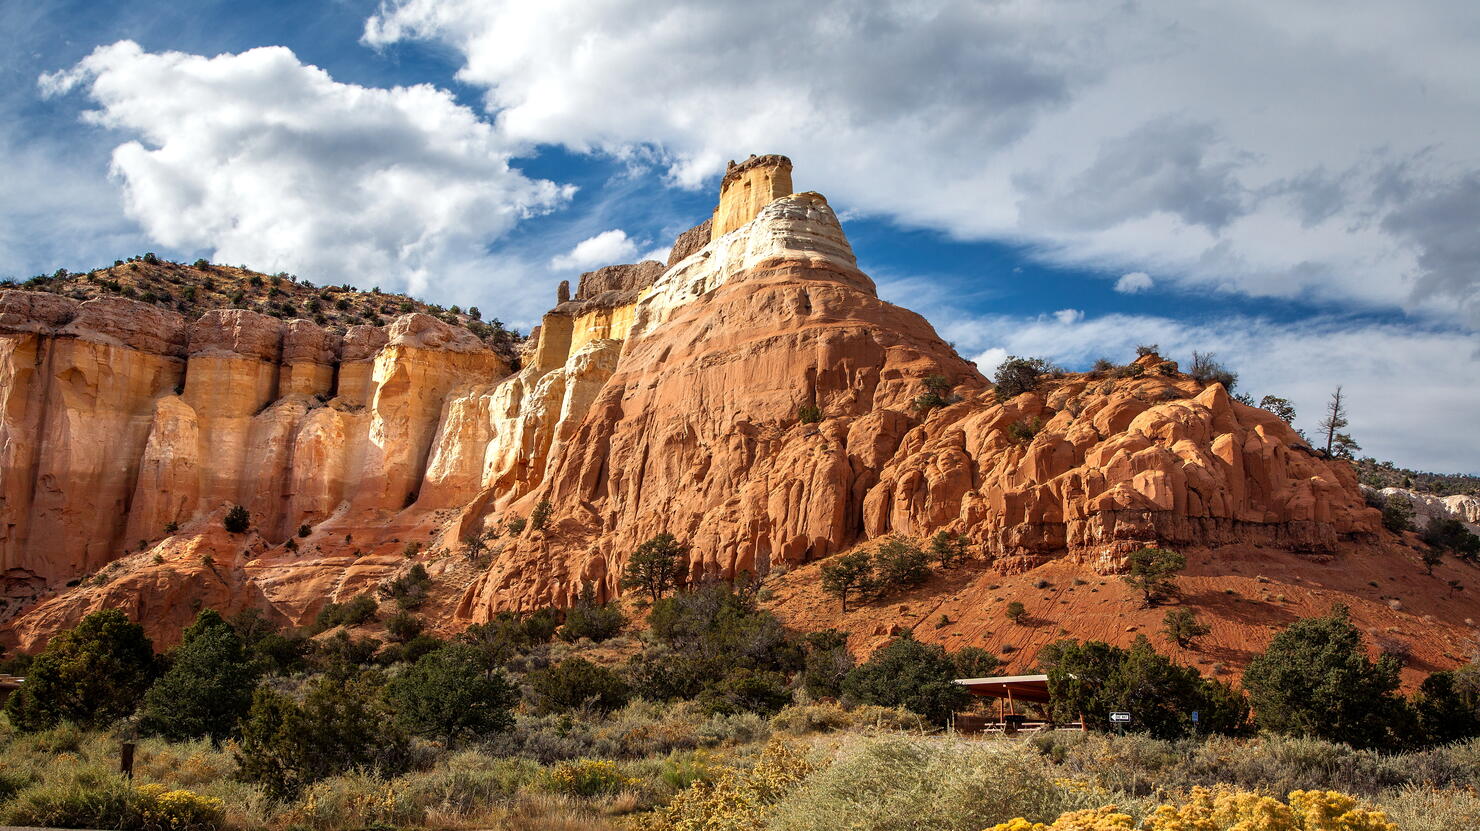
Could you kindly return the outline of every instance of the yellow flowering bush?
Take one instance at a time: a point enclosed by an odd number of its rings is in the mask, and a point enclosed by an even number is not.
[[[394,826],[414,824],[422,819],[423,811],[401,799],[398,786],[362,774],[350,774],[321,780],[306,788],[298,800],[284,815],[286,824],[314,829],[342,828],[350,825],[365,826]]]
[[[1132,816],[1120,812],[1114,805],[1095,809],[1074,811],[1062,814],[1050,825],[1030,822],[1023,818],[1016,818],[992,827],[989,831],[1128,831],[1134,828]]]
[[[777,803],[813,771],[814,767],[807,759],[804,747],[777,737],[770,741],[755,765],[747,771],[727,766],[718,769],[718,778],[712,783],[700,780],[676,796],[668,806],[652,817],[648,826],[656,831],[751,831],[765,826]]]
[[[548,774],[547,789],[570,796],[589,797],[613,795],[626,788],[641,784],[639,780],[624,776],[614,761],[581,759],[557,764]]]
[[[1221,788],[1214,790],[1195,787],[1187,800],[1181,805],[1162,804],[1140,826],[1143,831],[1399,831],[1398,826],[1387,819],[1384,813],[1363,808],[1353,797],[1335,791],[1293,791],[1286,802],[1252,792]],[[1018,818],[994,826],[988,831],[1125,831],[1136,827],[1131,817],[1110,806],[1094,810],[1064,813],[1050,826]]]
[[[136,788],[136,809],[139,827],[144,831],[193,831],[218,828],[224,820],[225,806],[222,800],[205,796],[183,789],[169,789],[166,785],[148,784]]]

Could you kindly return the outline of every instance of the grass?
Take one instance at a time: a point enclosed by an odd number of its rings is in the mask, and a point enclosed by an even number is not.
[[[535,831],[685,831],[689,829],[766,828],[776,831],[847,828],[863,831],[978,831],[1019,818],[1049,824],[1062,813],[1113,804],[1139,824],[1161,804],[1184,804],[1195,787],[1218,787],[1285,798],[1293,790],[1336,790],[1383,810],[1402,831],[1480,827],[1480,740],[1406,754],[1384,755],[1315,740],[1276,737],[1167,742],[1141,737],[1054,732],[1023,741],[930,734],[915,716],[883,708],[808,702],[792,705],[768,720],[752,714],[710,717],[688,704],[667,706],[638,701],[609,715],[521,716],[514,731],[450,752],[431,742],[415,746],[416,769],[389,780],[358,772],[321,780],[292,802],[273,802],[258,787],[239,781],[231,743],[139,741],[133,783],[115,772],[121,734],[65,727],[24,736],[0,724],[0,823],[134,829],[243,829],[493,828]]]

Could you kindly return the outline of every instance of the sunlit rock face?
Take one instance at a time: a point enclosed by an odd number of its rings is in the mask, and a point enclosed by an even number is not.
[[[1153,544],[1208,548],[1239,543],[1318,557],[1387,538],[1346,463],[1320,458],[1277,416],[1233,401],[1221,386],[1204,387],[1152,354],[1124,373],[1051,375],[1035,390],[999,402],[990,383],[917,314],[879,299],[825,198],[793,191],[785,157],[756,157],[730,169],[714,216],[679,237],[668,260],[608,267],[583,275],[574,294],[563,284],[516,371],[466,330],[421,313],[338,332],[241,310],[214,310],[194,321],[130,300],[85,302],[23,291],[0,292],[0,637],[30,649],[98,607],[126,608],[166,646],[199,607],[263,608],[287,623],[308,621],[324,603],[368,591],[417,562],[427,566],[437,588],[423,613],[444,633],[503,610],[569,603],[588,582],[604,597],[620,594],[619,574],[638,543],[666,530],[691,543],[693,578],[730,578],[797,567],[891,534],[925,538],[941,530],[964,534],[976,563],[1006,576],[1058,562],[1090,574],[1118,572],[1130,550]],[[234,504],[251,511],[251,532],[227,534],[221,519]],[[918,408],[928,378],[950,387],[946,406]],[[508,520],[529,520],[538,508],[545,521],[510,534]]]

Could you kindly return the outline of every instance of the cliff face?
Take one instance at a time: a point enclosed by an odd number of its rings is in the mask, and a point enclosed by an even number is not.
[[[342,339],[306,321],[284,322],[249,311],[210,311],[188,327],[179,316],[146,304],[122,299],[75,302],[53,294],[0,292],[0,481],[4,481],[0,517],[0,589],[12,608],[48,590],[64,588],[134,550],[148,547],[175,528],[191,526],[235,503],[246,506],[263,541],[282,544],[302,524],[316,524],[339,511],[361,516],[398,511],[415,497],[446,396],[455,387],[508,374],[507,364],[469,333],[421,314],[405,315],[386,328],[355,327]]]
[[[569,603],[586,582],[615,597],[627,555],[643,540],[667,530],[692,544],[694,579],[790,573],[784,613],[805,625],[829,625],[808,575],[820,559],[889,534],[925,538],[942,529],[966,535],[976,569],[998,581],[1057,567],[1095,576],[1118,572],[1130,550],[1157,543],[1234,559],[1293,557],[1292,580],[1319,579],[1345,558],[1382,553],[1389,568],[1398,540],[1383,531],[1345,463],[1318,458],[1280,418],[1233,401],[1221,386],[1203,386],[1151,355],[1126,373],[1053,375],[1033,391],[999,402],[989,382],[916,314],[878,299],[824,197],[790,193],[790,165],[762,156],[730,170],[714,219],[680,236],[669,262],[606,268],[583,277],[574,298],[563,285],[517,373],[465,330],[416,314],[335,335],[301,319],[287,322],[244,311],[212,311],[192,323],[126,300],[76,303],[47,294],[0,294],[0,562],[10,606],[3,636],[30,649],[96,607],[128,608],[166,645],[197,607],[265,607],[292,623],[422,561],[438,585],[426,615],[445,632],[504,610]],[[921,412],[914,404],[932,375],[946,378],[954,403]],[[233,503],[251,510],[253,532],[227,535],[219,519]],[[503,530],[547,501],[548,519],[515,535]],[[973,605],[952,614],[990,616],[989,589],[975,586]],[[473,538],[488,539],[489,562],[461,555]]]

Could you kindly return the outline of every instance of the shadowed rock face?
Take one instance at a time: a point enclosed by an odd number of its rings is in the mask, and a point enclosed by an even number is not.
[[[1321,556],[1383,538],[1378,513],[1366,506],[1348,465],[1319,459],[1284,422],[1143,357],[1139,374],[1058,376],[1007,402],[918,315],[878,299],[825,199],[814,193],[787,192],[725,233],[701,225],[680,237],[671,262],[611,267],[584,275],[575,296],[548,313],[524,368],[515,373],[468,333],[421,314],[337,334],[240,310],[211,312],[192,323],[129,301],[75,303],[52,295],[0,292],[0,577],[7,595],[0,636],[30,648],[97,607],[128,609],[166,646],[202,603],[229,611],[256,605],[296,623],[421,561],[437,585],[426,615],[445,632],[510,608],[569,603],[587,581],[612,597],[627,556],[641,541],[666,530],[692,543],[696,579],[791,569],[885,535],[965,534],[977,564],[1009,576],[1056,561],[1093,573],[1114,573],[1140,545],[1257,545]],[[493,538],[486,562],[462,556],[466,541],[547,501],[545,527]],[[923,412],[914,406],[930,376],[945,377],[956,402]],[[249,507],[255,527],[246,535],[226,535],[219,520],[233,503]],[[726,177],[730,186],[780,166],[763,158]]]

